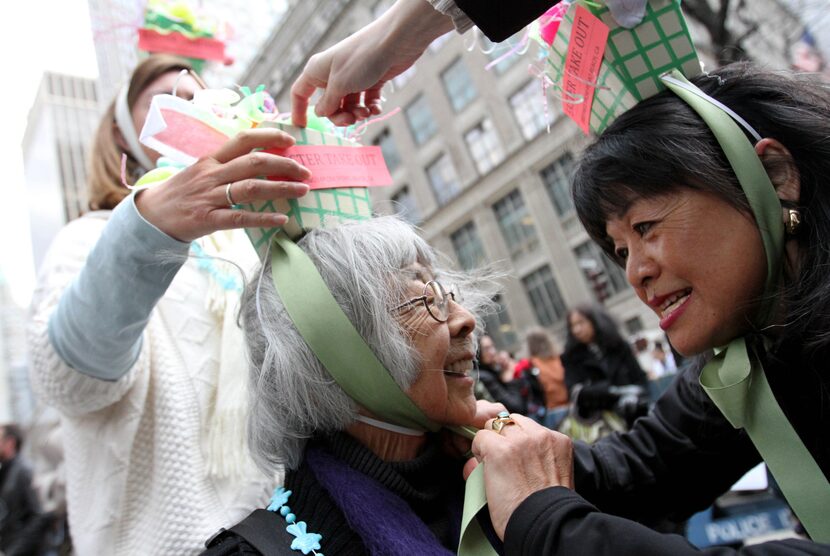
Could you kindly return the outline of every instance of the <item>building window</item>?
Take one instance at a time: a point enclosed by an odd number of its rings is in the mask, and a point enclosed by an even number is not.
[[[504,158],[504,152],[502,146],[492,122],[489,118],[486,118],[477,125],[465,133],[464,137],[479,174],[484,175],[501,162]]]
[[[439,205],[442,206],[459,194],[460,190],[460,186],[455,169],[448,155],[443,154],[427,167],[427,173],[430,183]]]
[[[583,272],[597,299],[600,302],[627,288],[628,284],[624,271],[615,263],[592,241],[586,241],[575,248],[574,252],[579,266]]]
[[[519,190],[515,189],[495,204],[493,208],[507,246],[513,258],[524,252],[530,252],[535,248],[538,242],[537,235],[532,217],[529,213]]]
[[[390,172],[399,166],[401,161],[400,155],[394,141],[388,128],[384,130],[374,139],[373,144],[380,147],[385,161]]]
[[[437,127],[430,108],[427,99],[424,95],[419,95],[406,109],[406,115],[415,143],[419,145],[425,142],[437,132]]]
[[[624,322],[624,328],[629,336],[637,334],[644,330],[644,326],[640,317],[636,316],[628,319]]]
[[[471,101],[477,97],[477,90],[474,85],[466,66],[460,57],[455,62],[446,69],[441,75],[446,93],[454,110],[459,111],[468,105]]]
[[[483,264],[486,258],[483,246],[477,232],[475,224],[471,221],[466,224],[450,235],[450,237],[460,265],[463,269],[468,270],[473,269]]]
[[[392,79],[392,82],[394,90],[399,90],[403,88],[415,75],[417,70],[415,65],[413,65]]]
[[[542,130],[547,129],[546,112],[544,105],[544,100],[542,96],[542,89],[539,80],[533,79],[528,82],[510,97],[509,101],[521,129],[522,133],[526,140],[534,139]],[[549,113],[551,104],[549,102]]]
[[[522,57],[521,52],[526,50],[518,46],[522,39],[519,32],[511,37],[500,43],[494,43],[485,36],[481,36],[482,41],[481,46],[491,62],[502,59],[491,68],[499,75],[505,72],[519,61]],[[517,48],[518,51],[508,55],[506,54]]]
[[[489,314],[484,317],[485,329],[485,333],[490,336],[498,349],[507,349],[515,345],[517,341],[517,334],[502,299],[500,295],[498,295],[492,299],[497,308],[496,314]]]
[[[420,223],[420,213],[418,209],[417,204],[408,187],[404,186],[391,197],[394,211],[403,219],[411,224],[416,225]]]
[[[550,198],[554,205],[557,213],[560,217],[564,216],[572,212],[574,208],[570,190],[571,179],[574,167],[574,162],[571,154],[567,153],[546,167],[541,172],[541,176]]]
[[[566,308],[560,292],[549,266],[545,265],[536,271],[523,278],[522,282],[536,316],[540,324],[544,326],[551,326],[564,317],[566,312]]]

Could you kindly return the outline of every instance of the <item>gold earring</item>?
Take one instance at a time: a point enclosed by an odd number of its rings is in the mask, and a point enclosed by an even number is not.
[[[791,236],[796,234],[801,223],[801,217],[799,209],[787,209],[787,220],[785,224],[786,233]]]

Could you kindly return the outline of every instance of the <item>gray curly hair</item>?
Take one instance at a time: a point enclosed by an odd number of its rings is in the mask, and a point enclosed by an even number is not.
[[[498,290],[495,271],[485,269],[475,275],[442,269],[437,266],[438,255],[416,232],[412,226],[396,217],[388,216],[327,229],[317,229],[310,232],[297,243],[313,262],[338,303],[355,328],[401,388],[406,391],[416,379],[418,359],[405,331],[390,311],[404,301],[413,275],[401,271],[417,262],[431,270],[437,279],[455,286],[461,293],[464,307],[476,316],[478,331],[483,312],[492,310],[492,297]],[[273,286],[269,261],[265,261],[258,277],[249,283],[243,295],[241,311],[249,360],[250,408],[248,435],[253,458],[263,471],[272,473],[281,466],[293,469],[300,464],[306,440],[316,433],[343,430],[355,420],[357,406],[330,376],[296,329]]]

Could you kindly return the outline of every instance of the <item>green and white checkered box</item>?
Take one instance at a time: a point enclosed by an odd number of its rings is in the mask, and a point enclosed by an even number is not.
[[[242,205],[247,210],[260,212],[267,211],[284,213],[290,218],[283,228],[247,228],[246,233],[262,259],[267,252],[268,245],[273,235],[282,229],[292,238],[297,238],[310,229],[331,227],[346,221],[371,219],[372,211],[368,187],[354,187],[352,188],[320,189],[310,191],[303,198],[272,201]],[[260,126],[276,127],[294,136],[297,145],[334,145],[350,147],[361,146],[336,136],[306,128],[299,128],[291,125],[265,122]]]
[[[632,29],[622,28],[614,19],[609,9],[605,6],[598,7],[577,1],[569,8],[559,27],[548,58],[549,70],[555,83],[562,83],[569,41],[577,5],[582,5],[609,27],[608,41],[598,77],[591,110],[590,127],[594,133],[600,133],[617,117],[640,101],[650,97],[665,88],[658,77],[665,73],[677,68],[689,79],[702,71],[687,25],[680,8],[680,0],[648,0],[643,21]]]

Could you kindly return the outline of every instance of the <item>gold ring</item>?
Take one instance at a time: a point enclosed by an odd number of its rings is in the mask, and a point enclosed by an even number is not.
[[[231,194],[231,190],[232,182],[226,185],[225,191],[226,199],[231,209],[232,208],[233,208],[236,204],[233,199]]]
[[[501,433],[503,428],[509,425],[515,425],[515,421],[511,418],[509,413],[505,411],[498,413],[491,426],[494,432]]]

